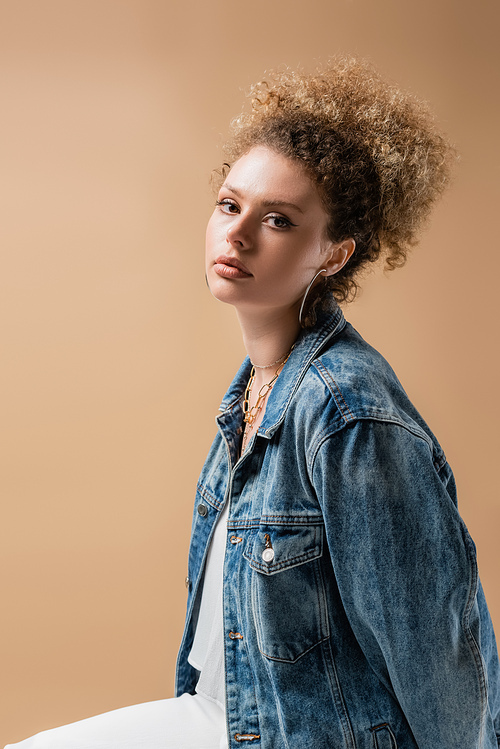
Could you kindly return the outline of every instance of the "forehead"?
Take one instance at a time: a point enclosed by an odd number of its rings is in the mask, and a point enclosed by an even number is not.
[[[297,204],[306,208],[312,205],[321,205],[321,200],[317,188],[302,165],[264,146],[256,146],[241,157],[236,161],[227,176],[224,185],[234,189],[239,192],[244,192],[247,196],[264,201],[285,202]]]

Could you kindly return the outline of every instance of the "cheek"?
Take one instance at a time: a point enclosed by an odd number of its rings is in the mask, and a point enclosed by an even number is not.
[[[206,232],[205,246],[207,258],[211,252],[218,246],[220,247],[220,243],[224,240],[225,236],[224,229],[218,216],[214,213],[208,222]]]
[[[289,259],[289,273],[291,277],[298,280],[302,283],[308,283],[308,279],[312,278],[317,269],[322,267],[322,256],[319,244],[314,237],[306,241],[299,242],[294,246],[288,247]]]

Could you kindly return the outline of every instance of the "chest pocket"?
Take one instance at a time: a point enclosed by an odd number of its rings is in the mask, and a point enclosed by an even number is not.
[[[260,525],[250,537],[243,553],[252,570],[251,590],[253,614],[257,633],[259,649],[269,659],[286,662],[294,662],[329,636],[329,629],[324,587],[321,569],[321,557],[323,553],[323,525],[296,526]]]

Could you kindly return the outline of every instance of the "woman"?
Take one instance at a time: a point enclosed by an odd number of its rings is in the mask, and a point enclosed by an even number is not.
[[[474,546],[457,511],[454,479],[441,447],[408,398],[388,364],[347,324],[337,303],[353,296],[361,270],[385,253],[389,268],[401,265],[432,205],[446,184],[453,154],[422,105],[386,84],[364,64],[342,59],[315,77],[286,73],[255,89],[252,112],[236,121],[218,199],[207,229],[206,276],[213,296],[235,307],[248,354],[222,402],[218,431],[198,483],[189,560],[187,621],[178,661],[177,698],[118,711],[40,735],[18,747],[220,747],[387,749],[492,749],[500,744],[499,666],[492,626],[478,579]]]

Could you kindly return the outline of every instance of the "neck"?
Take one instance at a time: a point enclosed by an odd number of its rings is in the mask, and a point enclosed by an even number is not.
[[[282,356],[286,356],[299,334],[300,328],[295,308],[290,310],[268,313],[250,314],[238,308],[237,313],[242,332],[244,344],[251,361],[257,365],[273,365],[268,369],[256,369],[256,379],[266,381],[278,365],[273,363]]]

